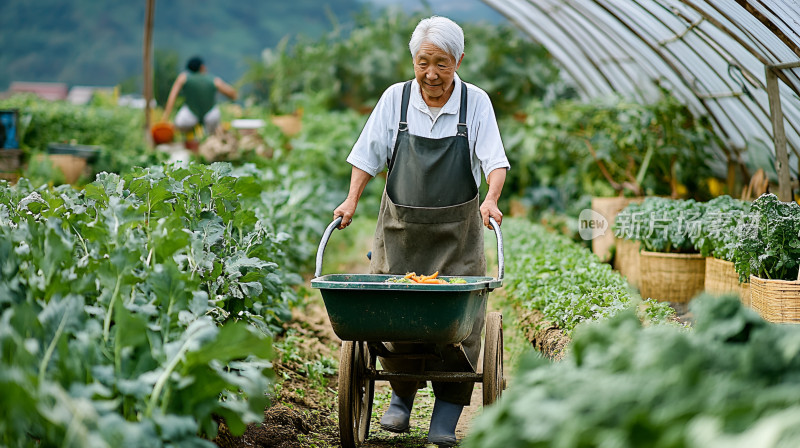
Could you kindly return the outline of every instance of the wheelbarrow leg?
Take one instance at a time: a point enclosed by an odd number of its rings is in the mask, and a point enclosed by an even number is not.
[[[367,344],[363,342],[343,341],[341,345],[338,389],[340,441],[343,448],[356,448],[368,438],[374,393],[374,379],[369,378],[368,372],[374,362],[374,357],[370,356]]]
[[[503,365],[503,346],[502,315],[498,312],[492,312],[487,315],[485,331],[486,336],[485,339],[483,365],[483,405],[487,406],[495,402],[500,396],[505,387]]]

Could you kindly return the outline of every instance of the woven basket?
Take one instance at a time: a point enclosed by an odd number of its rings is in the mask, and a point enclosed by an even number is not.
[[[800,281],[790,281],[765,279],[752,275],[750,275],[750,285],[752,306],[766,321],[778,323],[800,323]]]
[[[270,117],[271,122],[279,127],[283,133],[287,136],[292,136],[296,135],[301,131],[302,127],[302,121],[300,117],[295,115],[274,115]]]
[[[48,154],[47,157],[52,165],[63,173],[65,182],[71,184],[75,183],[80,177],[87,165],[87,161],[85,158],[67,154]],[[46,155],[38,155],[38,159],[43,159]]]
[[[749,282],[744,283],[740,283],[740,299],[744,305],[748,307],[752,307],[751,290],[751,286]]]
[[[734,293],[739,295],[741,302],[746,306],[750,306],[750,287],[749,283],[741,283],[739,280],[739,275],[736,271],[732,262],[707,256],[705,268],[705,291],[712,294],[719,295],[727,293]]]
[[[598,229],[594,231],[592,237],[592,252],[605,262],[611,260],[611,253],[610,249],[614,246],[617,240],[614,235],[613,228],[615,221],[617,215],[630,204],[641,202],[644,198],[608,197],[594,197],[591,202],[591,209],[604,217],[608,223],[608,227],[604,234],[600,234]]]
[[[616,239],[616,254],[614,260],[614,267],[619,273],[625,277],[632,286],[638,288],[640,280],[639,269],[639,258],[640,242],[626,239]]]
[[[680,303],[687,303],[696,295],[704,290],[705,270],[705,257],[699,254],[682,254],[641,251],[639,255],[640,279],[640,295],[644,298],[651,298],[658,301],[666,301]]]

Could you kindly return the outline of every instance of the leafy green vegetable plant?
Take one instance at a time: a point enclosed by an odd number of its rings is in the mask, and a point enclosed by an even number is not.
[[[100,149],[96,159],[92,164],[94,172],[98,173],[103,171],[118,173],[126,171],[133,166],[147,166],[158,163],[166,159],[166,154],[148,150],[145,138],[143,115],[140,110],[109,104],[74,105],[66,101],[53,101],[41,99],[31,94],[18,94],[7,98],[0,100],[0,108],[15,108],[19,110],[20,118],[19,134],[20,138],[20,147],[29,155],[46,153],[50,143],[67,143],[96,146]]]
[[[625,279],[605,263],[600,262],[589,250],[562,236],[555,234],[524,220],[507,218],[503,224],[503,234],[507,252],[506,256],[507,290],[524,307],[542,310],[546,318],[568,332],[572,332],[579,323],[610,317],[625,309],[637,306],[642,301],[629,287]],[[642,318],[654,323],[667,322],[674,313],[667,304],[647,300]]]
[[[708,201],[705,206],[706,210],[700,221],[697,231],[689,234],[695,248],[704,256],[712,256],[722,260],[733,261],[735,248],[739,243],[740,228],[745,222],[746,217],[750,209],[750,203],[732,198],[726,194]]]
[[[704,216],[707,208],[706,203],[698,202],[692,199],[684,200],[676,200],[659,197],[649,197],[640,203],[633,203],[629,205],[617,215],[614,227],[615,236],[641,242],[642,248],[647,251],[671,253],[693,253],[697,252],[693,243],[702,228]]]
[[[294,269],[307,261],[287,246],[292,236],[283,230],[300,226],[298,222],[272,222],[271,212],[293,207],[292,203],[275,203],[263,190],[282,183],[253,175],[252,167],[234,169],[230,164],[201,165],[192,164],[135,169],[123,176],[104,173],[80,191],[67,186],[35,188],[24,178],[13,188],[0,183],[0,387],[9,392],[0,397],[0,439],[4,445],[23,445],[35,439],[52,446],[109,446],[120,443],[139,446],[209,446],[199,435],[214,436],[220,416],[234,432],[242,432],[247,422],[261,421],[271,372],[272,338],[297,295],[292,286],[302,281]]]
[[[706,156],[717,140],[705,118],[695,116],[668,91],[662,91],[662,96],[650,104],[640,104],[616,97],[603,98],[585,102],[569,99],[550,101],[538,99],[529,102],[525,109],[526,117],[521,120],[509,117],[502,118],[500,126],[512,167],[522,168],[510,170],[506,185],[532,207],[564,210],[579,196],[654,195],[669,195],[677,197],[679,185],[685,185],[688,190],[702,196],[704,188],[703,182],[711,173]]]
[[[530,355],[520,368],[506,393],[473,422],[470,436],[461,444],[468,448],[641,446],[689,448],[757,445],[768,448],[794,445],[800,436],[800,407],[796,406],[800,398],[800,329],[794,326],[777,326],[765,322],[751,309],[743,307],[735,295],[721,298],[706,296],[692,300],[691,308],[696,321],[692,330],[663,325],[644,327],[632,311],[627,310],[610,319],[585,325],[576,330],[569,353],[563,361],[554,364]]]
[[[773,194],[764,194],[753,202],[751,210],[744,218],[736,230],[737,240],[732,250],[734,265],[742,281],[746,281],[751,274],[765,279],[796,280],[800,278],[798,271],[800,267],[800,206],[795,202],[782,202]]]

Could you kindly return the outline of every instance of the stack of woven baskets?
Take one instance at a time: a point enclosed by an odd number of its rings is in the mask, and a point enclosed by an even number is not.
[[[773,194],[765,194],[751,203],[736,200],[726,196],[702,203],[661,198],[648,198],[640,204],[631,204],[618,214],[614,233],[627,239],[618,240],[615,265],[640,291],[642,297],[677,303],[687,302],[703,291],[717,295],[737,294],[742,303],[755,309],[766,321],[784,323],[800,323],[800,205],[794,202],[781,202]]]

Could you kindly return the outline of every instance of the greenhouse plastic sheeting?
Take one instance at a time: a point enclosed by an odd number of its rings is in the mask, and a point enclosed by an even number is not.
[[[563,69],[565,74],[585,99],[617,93],[642,102],[657,100],[660,86],[666,88],[698,114],[708,116],[725,145],[718,151],[719,162],[733,161],[752,167],[763,167],[774,175],[775,147],[767,85],[767,67],[783,64],[800,63],[800,5],[794,0],[483,0],[533,39],[545,46]],[[778,67],[777,73],[791,175],[796,179],[800,160],[800,67]]]

